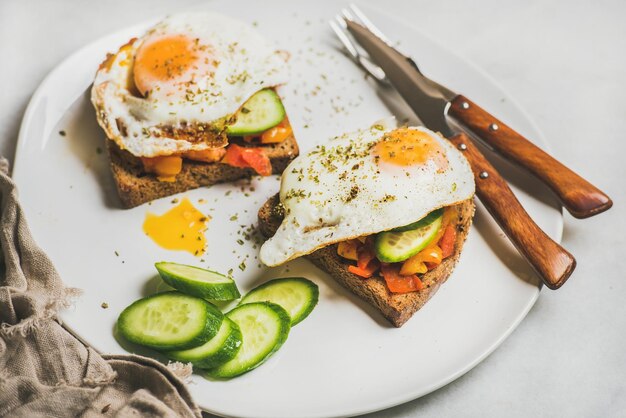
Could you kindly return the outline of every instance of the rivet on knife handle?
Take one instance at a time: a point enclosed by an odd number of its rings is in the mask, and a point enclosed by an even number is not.
[[[611,199],[604,193],[519,134],[483,109],[460,94],[452,102],[448,114],[475,134],[501,155],[509,160],[522,166],[550,187],[570,213],[577,218],[586,218],[608,210],[612,205]]]
[[[461,133],[449,138],[463,153],[467,157],[475,177],[477,195],[486,208],[521,254],[525,257],[539,275],[545,284],[551,289],[557,289],[564,284],[575,268],[576,262],[573,256],[543,232],[531,218],[522,206],[506,182],[480,152],[467,135]]]

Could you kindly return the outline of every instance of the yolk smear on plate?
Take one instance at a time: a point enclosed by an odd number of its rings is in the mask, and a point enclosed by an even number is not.
[[[207,228],[207,224],[210,218],[195,208],[188,198],[184,198],[179,204],[162,215],[158,215],[151,213],[147,213],[143,226],[144,232],[157,244],[163,248],[170,250],[183,250],[197,256],[201,255],[205,252],[206,240],[204,233]]]

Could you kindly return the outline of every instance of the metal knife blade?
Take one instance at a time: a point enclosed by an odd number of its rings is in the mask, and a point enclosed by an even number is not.
[[[432,81],[421,74],[412,60],[393,49],[378,37],[374,36],[364,27],[352,21],[347,21],[347,26],[350,32],[359,43],[368,53],[373,60],[381,67],[392,84],[424,124],[431,130],[438,131],[446,137],[452,136],[454,134],[446,118],[446,114],[452,99],[457,95],[445,88],[442,90],[439,85],[434,85]],[[452,96],[445,95],[447,91]]]

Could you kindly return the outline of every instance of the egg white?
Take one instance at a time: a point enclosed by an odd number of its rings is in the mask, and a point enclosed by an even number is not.
[[[111,64],[98,70],[92,89],[92,101],[97,111],[98,119],[108,136],[122,148],[137,156],[148,157],[209,148],[208,144],[166,137],[159,126],[178,127],[182,125],[205,124],[215,125],[219,129],[240,107],[246,100],[259,90],[284,84],[287,80],[287,74],[285,54],[277,50],[250,25],[215,13],[187,13],[170,16],[150,29],[142,36],[121,49],[114,57]],[[195,79],[192,91],[182,89],[167,97],[162,94],[151,94],[146,98],[133,94],[128,87],[132,74],[133,60],[142,43],[160,36],[182,34],[210,46],[214,58],[220,62],[211,76]]]
[[[440,143],[448,161],[448,166],[443,170],[431,160],[422,165],[412,166],[398,166],[380,161],[376,162],[371,150],[384,134],[396,128],[395,119],[386,119],[375,124],[369,128],[337,137],[297,158],[288,166],[282,175],[280,197],[285,213],[284,220],[274,236],[264,243],[260,251],[260,261],[269,266],[275,266],[297,257],[308,254],[319,248],[355,237],[369,235],[412,223],[422,218],[430,212],[441,207],[452,205],[471,198],[474,193],[474,178],[467,160],[451,143],[437,134],[423,127],[409,128],[426,132]]]

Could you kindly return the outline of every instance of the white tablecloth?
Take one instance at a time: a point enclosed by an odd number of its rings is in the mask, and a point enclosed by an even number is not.
[[[386,1],[383,8],[426,32],[437,30],[442,44],[486,70],[520,103],[543,132],[555,156],[607,192],[614,199],[615,207],[603,215],[582,222],[566,214],[563,245],[578,258],[578,267],[569,282],[559,292],[544,291],[526,319],[498,350],[465,376],[430,395],[371,416],[384,417],[478,416],[485,417],[626,416],[626,224],[623,207],[626,202],[626,55],[626,2],[616,1],[440,1]],[[141,0],[57,1],[0,0],[0,154],[12,158],[21,118],[29,98],[44,76],[67,55],[91,40],[131,24],[168,13],[198,1]]]

